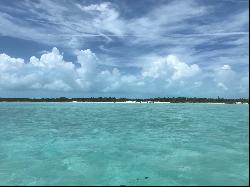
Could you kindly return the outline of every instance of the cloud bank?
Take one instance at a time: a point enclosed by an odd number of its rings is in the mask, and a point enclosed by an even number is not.
[[[65,61],[62,53],[55,47],[50,52],[46,52],[39,57],[32,56],[27,63],[24,59],[11,57],[6,54],[0,54],[0,91],[27,91],[44,92],[56,91],[61,92],[62,97],[68,93],[75,93],[75,97],[81,94],[96,93],[101,95],[104,94],[112,96],[137,96],[141,97],[158,96],[198,96],[207,96],[207,92],[213,96],[224,93],[224,96],[231,92],[243,95],[248,95],[248,81],[247,77],[239,77],[230,65],[226,64],[209,71],[203,70],[199,65],[181,61],[176,55],[171,54],[153,59],[144,63],[136,72],[132,73],[125,72],[121,69],[109,67],[104,68],[100,68],[101,61],[96,54],[89,49],[76,51],[76,62],[71,62]]]

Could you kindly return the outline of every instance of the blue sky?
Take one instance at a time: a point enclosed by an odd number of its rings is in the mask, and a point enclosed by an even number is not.
[[[0,97],[58,97],[63,96],[72,97],[105,96],[128,97],[171,97],[175,96],[202,97],[225,97],[229,98],[248,97],[249,78],[249,42],[249,2],[245,0],[139,0],[108,1],[66,0],[55,1],[41,0],[0,0]]]

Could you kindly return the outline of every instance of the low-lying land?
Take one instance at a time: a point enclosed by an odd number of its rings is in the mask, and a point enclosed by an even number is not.
[[[249,99],[241,98],[237,99],[217,98],[199,98],[193,97],[195,98],[181,97],[175,97],[169,98],[171,97],[157,98],[136,99],[126,98],[105,97],[101,97],[93,98],[95,97],[85,98],[72,98],[61,97],[57,98],[0,98],[0,102],[102,102],[123,103],[173,103],[206,103],[227,104],[247,104],[249,103]]]

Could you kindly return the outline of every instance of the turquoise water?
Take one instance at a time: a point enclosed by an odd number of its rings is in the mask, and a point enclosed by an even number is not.
[[[249,170],[248,164],[249,136],[248,105],[221,105],[199,104],[153,104],[65,103],[0,103],[0,185],[247,185],[249,180],[248,174]]]

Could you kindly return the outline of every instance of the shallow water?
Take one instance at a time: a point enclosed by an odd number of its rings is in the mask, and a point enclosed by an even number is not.
[[[198,104],[148,104],[72,103],[0,103],[0,185],[247,185],[249,180],[248,154],[249,144],[248,105],[220,105]]]

